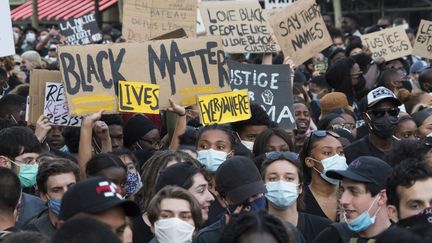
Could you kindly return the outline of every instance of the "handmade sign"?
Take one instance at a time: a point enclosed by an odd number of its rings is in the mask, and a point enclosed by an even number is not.
[[[271,9],[278,8],[282,8],[287,6],[294,2],[296,0],[265,0],[265,9]]]
[[[0,1],[0,57],[12,55],[15,55],[14,37],[13,35],[11,17],[9,2],[10,1]]]
[[[404,56],[411,55],[412,49],[410,42],[406,33],[402,26],[398,26],[391,28],[387,28],[383,30],[364,35],[361,36],[362,43],[366,46],[371,50],[373,59],[377,57],[383,57],[387,61],[399,58]]]
[[[142,113],[153,114],[159,114],[159,85],[157,85],[141,82],[119,81],[118,101],[119,111],[128,112]]]
[[[51,125],[68,126],[80,126],[81,124],[82,117],[76,116],[69,116],[68,108],[66,100],[64,93],[64,89],[63,84],[57,83],[47,82],[46,84],[44,100],[44,110],[43,114],[47,117]]]
[[[238,91],[224,92],[224,93],[205,95],[197,96],[197,102],[199,107],[200,113],[200,119],[202,124],[206,125],[217,124],[221,124],[238,121],[250,119],[251,115],[249,99],[247,90],[236,90]]]
[[[144,80],[149,83],[160,85],[159,108],[166,108],[170,106],[168,99],[172,98],[181,105],[187,106],[196,103],[196,94],[206,94],[218,92],[230,91],[228,73],[226,67],[225,54],[222,49],[222,45],[218,37],[207,37],[203,38],[192,38],[151,41],[143,43],[130,43],[78,46],[59,46],[59,61],[69,107],[72,114],[81,114],[94,112],[102,108],[111,112],[117,111],[115,92],[119,80]]]
[[[416,37],[412,53],[413,55],[417,55],[428,59],[432,59],[432,22],[427,20],[421,20]]]
[[[275,43],[270,41],[271,30],[263,16],[261,7],[257,1],[246,1],[242,2],[236,1],[209,1],[199,3],[199,7],[208,35],[217,35],[221,36],[225,52],[230,53],[269,53],[279,51],[279,46]]]
[[[80,17],[60,22],[59,29],[61,34],[66,37],[66,42],[70,45],[83,45],[92,43],[97,42],[102,40],[102,34],[99,28],[94,14],[90,13]]]
[[[230,82],[232,90],[239,89],[248,89],[250,102],[258,104],[264,109],[272,120],[280,125],[278,127],[287,128],[295,128],[296,126],[293,108],[293,95],[290,77],[291,77],[289,65],[261,65],[243,64],[229,59],[228,64],[231,79]]]
[[[332,39],[326,27],[321,14],[319,5],[313,0],[302,0],[293,3],[288,7],[280,10],[268,18],[281,49],[286,57],[290,57],[297,65],[301,64],[332,44]]]
[[[137,0],[132,0],[130,1],[124,1],[123,24],[123,36],[130,42],[144,42],[162,34],[168,32],[181,28],[185,30],[188,36],[194,37],[196,32],[196,18],[197,0],[167,0],[159,1]]]

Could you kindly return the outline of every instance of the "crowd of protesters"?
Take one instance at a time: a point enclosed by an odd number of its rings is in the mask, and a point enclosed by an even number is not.
[[[293,98],[296,129],[279,128],[259,105],[251,103],[252,118],[224,125],[201,126],[197,106],[182,107],[171,99],[171,107],[160,115],[132,114],[105,115],[102,111],[84,117],[81,127],[63,127],[50,125],[46,117],[41,116],[35,125],[26,125],[25,116],[31,71],[35,69],[58,70],[57,49],[63,40],[55,27],[36,29],[13,26],[17,56],[0,57],[0,241],[5,242],[51,242],[55,243],[96,242],[172,243],[191,242],[205,243],[222,242],[345,242],[432,242],[432,69],[429,61],[413,55],[389,61],[379,58],[371,59],[371,52],[362,44],[359,35],[402,24],[413,44],[416,31],[403,19],[382,18],[373,26],[362,28],[356,16],[343,17],[341,29],[335,28],[328,16],[323,16],[334,44],[304,63],[293,63],[281,53],[226,56],[241,62],[264,64],[289,63],[294,71]],[[120,31],[114,28],[104,28],[102,43],[122,42]],[[177,118],[173,134],[169,135],[165,117],[167,112],[175,113]]]

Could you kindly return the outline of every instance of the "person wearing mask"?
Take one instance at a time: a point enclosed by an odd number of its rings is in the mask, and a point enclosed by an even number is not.
[[[42,60],[40,55],[38,52],[31,50],[24,52],[21,56],[22,59],[20,68],[26,75],[25,83],[29,83],[30,79],[30,72],[34,69],[40,68]]]
[[[288,134],[284,129],[278,128],[268,128],[259,135],[256,140],[254,146],[253,153],[255,157],[261,155],[265,154],[267,152],[275,151],[280,152],[291,151],[295,151],[293,141],[293,137]]]
[[[423,138],[432,136],[432,108],[427,108],[416,112],[411,115],[417,126],[416,137],[420,138],[421,139]]]
[[[264,193],[267,192],[258,170],[253,161],[245,157],[235,156],[226,160],[218,169],[215,176],[216,189],[220,196],[223,202],[223,206],[226,210],[226,214],[221,217],[220,220],[211,225],[200,230],[196,238],[196,243],[214,243],[219,242],[220,237],[224,227],[228,223],[231,216],[238,213],[243,212],[257,211],[265,209],[265,200]]]
[[[60,210],[61,201],[63,196],[71,186],[75,185],[79,180],[79,168],[75,163],[66,159],[56,158],[46,159],[40,164],[37,176],[37,183],[39,192],[41,197],[48,205],[48,209],[41,212],[27,223],[22,229],[25,230],[37,231],[49,237],[53,236],[57,227]]]
[[[390,176],[392,172],[392,168],[384,161],[378,158],[370,156],[360,156],[353,161],[345,170],[330,170],[325,173],[330,178],[341,180],[341,190],[340,203],[343,209],[343,222],[331,225],[317,236],[314,242],[326,242],[343,243],[364,241],[374,239],[390,227],[391,223],[387,210],[388,200],[386,193],[387,180]]]
[[[423,161],[421,161],[414,159],[408,159],[395,166],[389,179],[386,192],[388,197],[389,211],[394,221],[398,221],[417,215],[425,209],[432,207],[432,168]]]
[[[152,243],[172,243],[170,242],[187,243],[192,242],[192,238],[198,228],[199,229],[203,223],[201,212],[201,207],[199,203],[191,193],[184,189],[176,186],[166,186],[156,194],[150,202],[148,209],[148,217],[153,231],[156,238],[150,241]]]
[[[15,226],[17,218],[18,210],[18,206],[21,195],[22,188],[19,180],[16,174],[8,168],[0,167],[0,193],[0,212],[0,242],[6,236],[15,232],[19,230]]]
[[[306,141],[305,146],[299,156],[303,166],[305,175],[304,196],[305,207],[302,211],[309,214],[327,218],[334,222],[339,220],[338,210],[337,196],[339,180],[333,179],[325,175],[328,170],[337,169],[343,169],[347,168],[346,159],[343,152],[343,147],[339,139],[339,135],[331,131],[318,130],[312,133]]]
[[[65,193],[62,199],[59,218],[59,228],[67,221],[85,216],[88,216],[96,219],[108,225],[113,232],[121,239],[126,226],[126,221],[127,217],[134,217],[140,215],[140,210],[137,204],[132,201],[124,200],[120,193],[119,188],[111,181],[102,177],[93,178],[84,180],[79,182]]]
[[[399,108],[397,107],[402,104],[391,91],[384,87],[378,87],[367,94],[367,106],[366,110],[363,114],[366,125],[369,130],[369,134],[353,143],[345,148],[344,152],[349,163],[359,156],[366,155],[374,156],[378,158],[383,158],[386,151],[390,150],[394,140],[393,135],[398,122]]]
[[[131,150],[141,150],[145,149],[150,150],[156,150],[156,151],[161,149],[161,140],[159,131],[157,127],[148,118],[141,114],[137,114],[128,120],[124,127],[123,132],[123,141],[125,147]]]
[[[22,188],[31,193],[35,192],[36,178],[39,165],[37,162],[37,158],[41,150],[41,145],[37,138],[29,128],[21,127],[11,127],[0,130],[0,167],[5,167],[13,171],[18,175]],[[28,220],[39,213],[46,208],[45,203],[40,198],[27,193],[22,193],[21,201],[19,205],[20,214],[16,226],[19,228],[23,226]]]
[[[303,174],[301,165],[298,161],[298,154],[291,152],[267,152],[261,167],[261,174],[265,183],[267,191],[265,195],[268,203],[268,212],[273,215],[295,226],[300,231],[306,242],[312,242],[315,237],[323,230],[333,222],[325,218],[297,211],[302,206],[303,178]]]
[[[271,121],[267,113],[257,104],[251,103],[250,107],[251,109],[251,118],[247,120],[240,121],[231,123],[232,130],[235,132],[240,139],[241,143],[249,150],[252,151],[257,137],[265,130],[270,127]]]

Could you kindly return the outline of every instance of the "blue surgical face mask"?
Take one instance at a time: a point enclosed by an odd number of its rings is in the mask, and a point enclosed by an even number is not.
[[[333,156],[320,161],[320,164],[321,162],[323,166],[323,170],[324,171],[320,172],[314,167],[313,167],[320,175],[324,180],[331,184],[335,185],[339,183],[339,180],[327,177],[325,173],[330,170],[345,170],[349,167],[348,166],[346,162],[346,158],[337,154]]]
[[[25,188],[34,186],[36,183],[36,178],[38,170],[38,164],[20,164],[16,163],[16,165],[20,167],[20,172],[19,170],[18,176],[22,186],[23,187]]]
[[[363,232],[375,223],[377,213],[378,213],[381,208],[380,206],[372,217],[370,216],[369,211],[371,208],[375,203],[379,197],[379,195],[373,202],[368,209],[362,213],[357,217],[351,221],[348,221],[348,220],[344,214],[344,217],[349,229],[357,233]]]
[[[297,187],[298,185],[294,183],[280,180],[281,181],[271,182],[267,182],[266,184],[267,192],[264,196],[269,200],[271,204],[278,208],[287,208],[291,206],[297,200],[298,196]]]
[[[228,153],[227,153],[223,151],[218,151],[213,149],[210,149],[206,150],[201,150],[197,152],[197,159],[200,163],[204,165],[206,170],[210,172],[215,172],[223,162],[227,159]]]
[[[49,209],[58,217],[60,212],[61,203],[61,199],[49,199],[48,204]]]

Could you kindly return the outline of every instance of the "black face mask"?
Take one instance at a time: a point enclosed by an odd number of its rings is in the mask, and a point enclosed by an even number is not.
[[[379,137],[383,139],[386,139],[390,138],[393,134],[397,126],[398,120],[398,118],[394,116],[389,116],[387,115],[382,117],[371,120],[370,121],[371,132]]]

